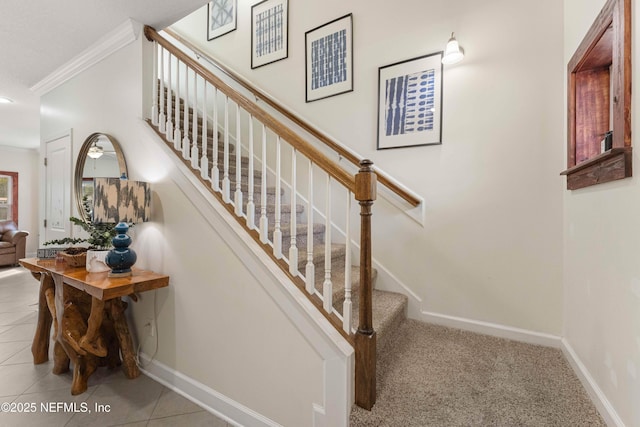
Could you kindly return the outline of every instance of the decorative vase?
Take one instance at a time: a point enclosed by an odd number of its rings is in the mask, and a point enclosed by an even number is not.
[[[106,264],[111,268],[110,277],[124,277],[131,276],[132,272],[131,268],[135,263],[137,259],[137,255],[129,246],[131,243],[131,237],[126,234],[129,228],[128,224],[120,221],[114,228],[118,234],[112,238],[112,243],[114,248],[110,250],[105,259]]]
[[[108,250],[87,250],[86,267],[87,272],[95,273],[106,272],[110,270],[110,267],[107,266],[105,260],[106,257],[109,252]]]

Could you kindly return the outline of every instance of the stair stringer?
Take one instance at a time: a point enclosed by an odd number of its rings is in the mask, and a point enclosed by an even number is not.
[[[350,413],[354,400],[354,349],[302,292],[247,233],[232,215],[209,191],[193,173],[158,136],[150,126],[142,122],[151,139],[155,142],[175,165],[180,174],[172,175],[173,181],[203,217],[220,235],[224,241],[245,265],[277,305],[323,360],[323,402],[313,404],[313,427],[333,427],[348,426]]]

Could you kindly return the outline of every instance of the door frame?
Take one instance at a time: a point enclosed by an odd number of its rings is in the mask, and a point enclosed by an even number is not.
[[[73,170],[74,160],[73,128],[70,128],[59,132],[49,135],[41,140],[40,149],[40,160],[39,164],[40,170],[40,184],[39,213],[39,247],[41,247],[46,237],[46,232],[44,224],[47,206],[46,203],[47,173],[45,164],[45,160],[47,152],[47,144],[62,138],[69,137],[69,144],[70,166]],[[68,184],[70,189],[69,208],[69,212],[72,213],[73,207],[73,197],[72,186],[73,174],[70,170],[70,179]],[[70,237],[73,237],[73,229],[71,226],[70,231]]]

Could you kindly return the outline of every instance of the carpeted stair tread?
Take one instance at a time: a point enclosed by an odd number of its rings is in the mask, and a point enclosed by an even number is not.
[[[389,342],[393,341],[394,333],[406,318],[408,299],[406,295],[397,293],[373,289],[372,299],[373,319],[373,327],[377,335],[377,350],[378,354],[382,354],[388,346]],[[359,301],[355,300],[353,310],[354,325],[357,327],[359,318]]]

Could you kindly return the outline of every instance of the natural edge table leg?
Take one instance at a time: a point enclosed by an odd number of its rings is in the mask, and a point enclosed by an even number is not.
[[[92,297],[91,310],[88,321],[88,325],[86,333],[79,341],[79,346],[89,353],[99,357],[103,357],[107,356],[107,348],[100,332],[100,328],[103,322],[104,308],[105,302],[95,297]]]
[[[88,379],[97,367],[97,358],[78,347],[77,342],[86,332],[87,327],[81,312],[81,307],[78,303],[77,296],[84,293],[63,283],[62,275],[53,274],[53,279],[55,286],[55,304],[58,323],[58,333],[56,337],[57,343],[64,350],[74,367],[71,394],[76,395],[80,394],[87,390]],[[65,360],[57,345],[56,349],[56,368],[63,368],[58,370],[64,371]]]
[[[135,356],[135,352],[132,340],[124,313],[125,309],[124,304],[119,297],[109,301],[110,311],[114,326],[115,331],[120,347],[122,358],[122,366],[125,376],[131,379],[136,378],[140,375],[140,371],[136,363]]]
[[[53,280],[50,274],[40,273],[40,288],[38,306],[38,314],[37,325],[32,344],[31,350],[33,357],[34,364],[40,364],[48,361],[49,342],[51,330],[52,318],[47,302],[46,295],[47,290],[53,290],[54,286]]]

